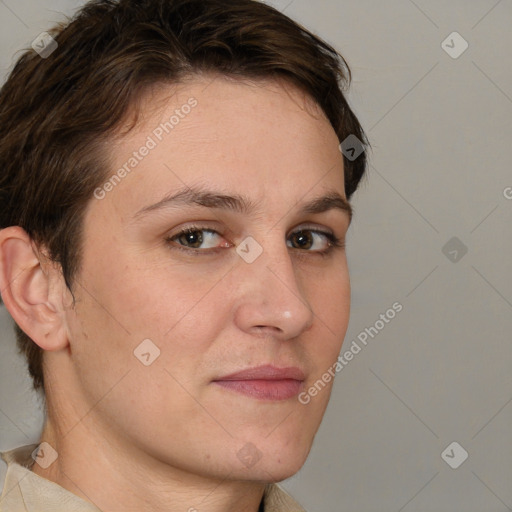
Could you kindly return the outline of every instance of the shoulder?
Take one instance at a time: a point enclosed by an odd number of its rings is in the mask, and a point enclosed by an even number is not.
[[[281,487],[277,484],[269,484],[265,491],[265,505],[264,512],[306,512],[306,510],[289,494]]]
[[[32,455],[39,445],[33,444],[16,448],[8,451],[0,452],[0,456],[7,464],[7,471],[0,500],[0,512],[99,512],[99,509],[55,483],[40,476],[30,470],[35,461]]]

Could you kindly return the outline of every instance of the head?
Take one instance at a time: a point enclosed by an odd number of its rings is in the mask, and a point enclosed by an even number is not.
[[[333,380],[306,405],[296,397],[250,397],[218,382],[225,375],[254,366],[298,367],[304,374],[299,390],[305,391],[336,362],[349,320],[350,288],[344,241],[350,221],[350,200],[366,169],[365,151],[354,159],[343,155],[338,145],[353,135],[365,146],[365,134],[344,96],[351,76],[347,64],[333,48],[268,5],[251,0],[104,0],[87,3],[70,23],[48,31],[59,46],[43,58],[31,49],[21,56],[0,92],[0,284],[3,301],[14,318],[18,347],[26,356],[35,389],[45,394],[50,421],[73,426],[73,411],[90,411],[89,420],[96,430],[157,459],[196,472],[223,474],[235,468],[237,477],[279,481],[297,471],[305,461],[329,399]],[[243,465],[244,456],[256,462]]]

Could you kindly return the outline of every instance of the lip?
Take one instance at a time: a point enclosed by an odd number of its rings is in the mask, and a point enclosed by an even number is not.
[[[215,379],[215,381],[252,380],[279,380],[290,379],[299,381],[303,381],[305,378],[304,372],[297,367],[291,367],[279,368],[272,365],[262,365],[237,372]]]
[[[305,378],[304,372],[296,367],[277,368],[271,365],[262,366],[251,368],[227,375],[213,381],[216,384],[226,389],[255,398],[262,400],[286,400],[299,394],[303,386],[303,382]]]

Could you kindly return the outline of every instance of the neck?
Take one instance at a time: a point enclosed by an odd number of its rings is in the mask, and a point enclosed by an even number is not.
[[[59,453],[56,461],[46,469],[35,463],[31,469],[35,474],[52,481],[100,509],[109,511],[130,510],[160,512],[197,512],[201,510],[212,512],[260,512],[266,484],[252,481],[230,480],[228,475],[223,478],[210,478],[188,472],[182,468],[177,468],[133,448],[126,448],[120,439],[110,439],[99,431],[90,429],[81,424],[64,436],[52,427],[51,421],[47,421],[40,442],[47,442]]]

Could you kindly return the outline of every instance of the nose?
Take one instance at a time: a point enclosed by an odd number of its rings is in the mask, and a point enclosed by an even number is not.
[[[305,283],[300,278],[300,272],[294,267],[292,255],[283,240],[263,245],[263,252],[254,262],[248,263],[242,260],[238,262],[238,267],[235,271],[236,287],[239,293],[235,306],[235,323],[242,330],[251,334],[270,336],[280,340],[292,339],[311,328],[314,317],[314,313],[305,293],[304,287]]]

